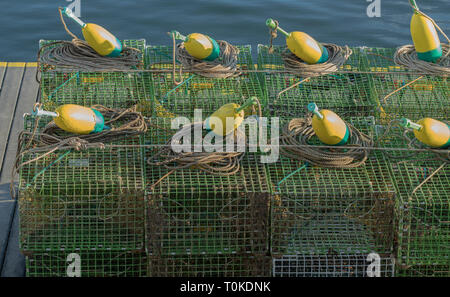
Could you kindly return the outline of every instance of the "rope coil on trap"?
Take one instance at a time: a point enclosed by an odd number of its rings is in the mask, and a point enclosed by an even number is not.
[[[187,51],[184,45],[184,42],[176,45],[175,36],[172,34],[174,48],[173,69],[175,74],[175,61],[179,61],[182,65],[182,69],[180,69],[180,74],[183,68],[185,71],[192,72],[199,75],[210,78],[222,78],[235,77],[241,75],[238,65],[238,59],[239,49],[225,41],[221,40],[216,40],[220,48],[220,53],[218,58],[213,61],[208,61],[200,60],[191,56]]]
[[[240,162],[246,153],[240,151],[235,149],[233,152],[195,152],[194,147],[190,145],[191,152],[175,152],[172,148],[173,144],[182,146],[181,141],[184,137],[191,134],[196,129],[203,129],[203,122],[189,124],[183,127],[169,139],[165,146],[156,153],[148,158],[147,162],[149,165],[162,166],[168,169],[175,170],[187,168],[195,168],[213,174],[223,176],[228,176],[237,173],[240,169]],[[228,135],[223,137],[222,141],[216,141],[214,145],[222,145],[227,143],[232,137],[231,141],[236,144],[237,134],[231,133]],[[242,133],[238,130],[236,130],[236,133]],[[246,137],[241,134],[239,136]]]
[[[419,59],[418,58],[414,45],[405,45],[398,48],[394,55],[394,62],[398,65],[403,66],[411,70],[417,71],[421,73],[433,75],[442,75],[446,76],[450,75],[450,45],[442,43],[443,57],[436,63],[427,62]]]
[[[302,77],[312,77],[324,75],[332,73],[338,71],[340,67],[344,65],[352,53],[352,50],[347,46],[342,47],[334,44],[324,43],[323,42],[323,46],[328,50],[329,54],[329,58],[326,62],[317,64],[308,64],[303,61],[292,53],[287,47],[281,52],[281,56],[283,60],[286,70],[289,72]]]
[[[100,55],[85,41],[80,39],[68,29],[62,14],[62,7],[58,8],[61,21],[67,33],[73,38],[72,41],[58,41],[47,44],[41,47],[38,53],[38,70],[43,63],[44,70],[58,68],[74,69],[88,71],[124,71],[129,70],[134,67],[138,67],[141,63],[142,57],[141,51],[135,48],[129,47],[124,47],[119,57],[109,57]]]
[[[363,148],[373,146],[373,142],[371,138],[357,129],[352,125],[346,122],[350,132],[349,139],[349,144],[342,148],[331,149],[318,146],[308,146],[308,142],[315,134],[312,125],[312,119],[310,115],[305,118],[296,118],[291,120],[283,129],[280,139],[280,150],[282,154],[290,158],[305,162],[317,166],[329,168],[354,168],[363,165],[367,159],[370,151]]]

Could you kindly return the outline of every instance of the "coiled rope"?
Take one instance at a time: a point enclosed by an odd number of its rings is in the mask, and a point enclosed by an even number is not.
[[[175,39],[175,33],[172,34],[173,44],[173,73],[175,79],[176,68],[175,61],[179,61],[183,67],[179,70],[181,75],[182,70],[194,73],[209,78],[226,78],[239,76],[241,73],[238,66],[238,59],[239,49],[225,41],[221,40],[216,40],[220,48],[220,53],[218,58],[213,61],[206,61],[197,59],[191,56],[186,50],[183,42],[177,45]],[[182,82],[176,82],[176,84],[180,84]]]
[[[186,168],[195,168],[215,175],[226,176],[232,175],[236,173],[240,170],[240,162],[245,154],[236,149],[237,137],[240,132],[239,128],[236,133],[231,133],[215,143],[214,146],[221,146],[229,142],[236,144],[234,152],[195,152],[193,146],[190,147],[191,152],[174,152],[172,148],[173,145],[182,145],[181,140],[186,137],[189,137],[196,129],[203,130],[203,122],[188,124],[183,127],[169,139],[165,146],[152,156],[148,158],[147,162],[149,165],[162,166],[173,171]],[[244,135],[240,134],[239,136],[245,137]]]
[[[415,70],[426,74],[437,75],[441,75],[448,76],[450,73],[450,39],[434,20],[432,18],[421,11],[410,2],[410,6],[417,12],[432,22],[432,23],[447,40],[448,44],[441,43],[443,55],[437,63],[433,63],[424,61],[419,59],[418,58],[414,45],[405,45],[398,48],[394,56],[394,60],[396,64],[404,66],[412,70]]]
[[[308,64],[303,61],[292,53],[287,47],[282,51],[281,56],[284,62],[286,70],[289,72],[302,77],[312,77],[324,75],[332,73],[338,71],[340,67],[344,65],[352,53],[352,50],[347,46],[342,47],[334,44],[323,43],[323,46],[328,49],[329,54],[329,58],[326,62],[317,64]]]
[[[62,7],[58,8],[61,21],[67,33],[73,38],[72,41],[58,41],[47,44],[41,47],[38,53],[38,69],[41,69],[40,65],[44,64],[44,70],[57,68],[74,69],[88,71],[121,71],[128,70],[134,67],[139,67],[142,60],[142,54],[140,50],[130,47],[124,47],[120,57],[108,57],[99,55],[86,41],[80,39],[68,29],[62,14]]]
[[[346,122],[350,132],[348,145],[346,145],[346,149],[338,149],[322,148],[319,146],[307,146],[310,140],[315,134],[312,125],[312,116],[308,114],[306,118],[296,118],[291,120],[283,129],[280,139],[280,152],[287,157],[301,161],[304,161],[317,166],[329,168],[354,168],[360,166],[365,163],[369,154],[369,150],[364,148],[373,147],[373,142],[371,138],[357,129],[352,125]]]
[[[101,105],[95,105],[91,107],[101,112],[105,119],[105,124],[111,128],[97,133],[82,135],[76,135],[68,133],[56,126],[53,121],[46,125],[42,132],[37,132],[39,121],[37,116],[32,132],[26,131],[22,131],[19,135],[18,147],[16,157],[15,164],[12,170],[11,188],[12,197],[15,197],[14,187],[13,183],[16,175],[22,167],[35,162],[57,151],[67,150],[67,154],[72,150],[78,151],[85,150],[92,148],[101,149],[105,149],[105,143],[115,141],[122,138],[135,136],[147,132],[147,123],[141,113],[136,111],[137,106],[126,109],[114,109],[105,107]],[[39,153],[44,153],[37,157],[21,163],[22,158],[27,154],[33,155]]]

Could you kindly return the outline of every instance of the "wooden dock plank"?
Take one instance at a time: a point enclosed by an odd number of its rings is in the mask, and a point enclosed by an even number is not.
[[[0,185],[9,184],[11,177],[11,170],[14,165],[16,155],[18,138],[19,133],[23,130],[23,114],[31,111],[33,106],[37,100],[38,94],[39,86],[35,79],[36,72],[36,68],[32,63],[27,63],[14,116],[11,128],[11,131],[3,165],[3,169],[0,174]],[[11,200],[11,214],[13,217],[12,226],[10,233],[9,240],[4,258],[3,265],[0,272],[0,276],[20,276],[24,275],[25,269],[25,262],[24,256],[20,253],[19,244],[19,223],[18,206],[16,200]]]

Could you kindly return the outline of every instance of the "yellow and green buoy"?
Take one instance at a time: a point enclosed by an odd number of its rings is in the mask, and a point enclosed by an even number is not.
[[[266,22],[267,26],[274,30],[276,29],[286,36],[286,42],[289,50],[296,56],[305,62],[309,64],[314,64],[323,63],[327,61],[329,57],[328,50],[321,44],[314,39],[309,35],[307,33],[295,31],[295,32],[288,33],[284,30],[276,25],[275,21],[269,17]]]
[[[201,60],[212,61],[218,58],[220,54],[220,48],[217,42],[212,38],[206,35],[199,33],[190,33],[187,37],[183,35],[177,31],[173,31],[168,34],[172,35],[178,40],[182,40],[187,51],[192,57],[196,58]]]
[[[74,13],[68,8],[64,8],[63,11],[64,15],[65,15],[72,19],[79,24],[82,28],[82,33],[86,41],[98,54],[102,56],[113,57],[117,57],[121,54],[123,47],[121,42],[112,34],[103,27],[96,24],[90,23],[87,24],[74,15]]]
[[[429,62],[436,62],[442,55],[442,49],[438,34],[434,25],[432,21],[420,13],[417,5],[415,0],[410,0],[411,5],[414,7],[414,13],[412,17],[410,26],[411,34],[418,58],[421,60]]]
[[[77,134],[87,134],[100,132],[109,129],[109,127],[105,126],[105,121],[103,115],[95,109],[73,104],[66,104],[60,106],[53,112],[42,110],[38,108],[34,109],[32,115],[35,116],[50,116],[54,118],[53,120],[58,127],[67,132]]]
[[[318,106],[314,103],[308,103],[308,110],[314,114],[312,120],[312,126],[315,133],[321,142],[328,145],[337,145],[337,146],[346,144],[348,141],[350,133],[349,129],[345,122],[335,113],[329,110],[323,109],[319,111]]]
[[[237,104],[233,103],[229,103],[224,105],[214,112],[210,117],[206,119],[205,124],[206,129],[212,131],[217,135],[224,136],[230,134],[240,126],[244,120],[245,115],[244,110],[249,107],[258,103],[255,96],[248,100],[241,106]],[[228,120],[228,126],[227,123],[227,118]]]
[[[399,123],[404,127],[413,129],[414,134],[417,139],[422,143],[428,146],[435,148],[448,148],[450,145],[450,129],[449,125],[440,121],[430,118],[424,118],[420,120],[416,123],[406,118],[402,118]]]

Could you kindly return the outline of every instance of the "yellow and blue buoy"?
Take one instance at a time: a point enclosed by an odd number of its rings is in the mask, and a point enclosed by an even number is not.
[[[419,59],[424,61],[431,62],[436,62],[442,55],[442,49],[438,34],[434,25],[432,21],[420,13],[417,5],[415,0],[410,0],[411,5],[414,7],[414,13],[412,17],[410,26],[411,34],[416,51]]]
[[[173,31],[168,34],[172,34],[175,38],[175,39],[182,40],[187,51],[192,57],[196,58],[201,60],[212,61],[218,58],[220,54],[220,48],[217,42],[212,38],[206,35],[199,33],[190,33],[187,37],[183,35],[177,31]]]
[[[112,34],[104,28],[96,24],[90,23],[87,24],[74,15],[74,13],[68,8],[64,8],[63,13],[78,23],[82,28],[82,33],[86,41],[98,54],[102,56],[113,57],[119,57],[123,49],[122,43]]]
[[[415,123],[408,119],[402,117],[400,124],[404,127],[413,129],[414,134],[417,139],[424,144],[431,147],[436,148],[448,148],[450,145],[450,129],[449,125],[440,121],[430,118],[424,118]]]
[[[109,129],[109,127],[105,126],[105,121],[103,115],[95,109],[73,104],[67,104],[60,106],[53,112],[42,110],[36,108],[31,115],[38,116],[50,116],[54,118],[53,120],[58,127],[67,132],[77,134],[87,134],[100,132]]]
[[[293,54],[305,62],[309,64],[314,64],[323,63],[327,61],[329,57],[328,51],[325,47],[310,36],[306,33],[297,31],[289,33],[277,26],[273,19],[269,18],[266,22],[266,25],[272,29],[276,29],[286,36],[286,42],[289,49]]]
[[[217,135],[225,136],[231,133],[235,130],[241,125],[244,120],[244,110],[249,107],[258,103],[255,96],[247,100],[241,107],[237,104],[233,103],[229,103],[224,105],[214,112],[210,117],[206,119],[205,124],[206,129],[211,131]],[[227,126],[227,118],[229,123]]]
[[[315,133],[318,137],[321,142],[328,145],[337,145],[337,146],[346,144],[348,141],[350,133],[349,129],[345,122],[335,113],[329,110],[323,109],[319,111],[318,106],[314,103],[308,103],[308,110],[314,114],[312,121],[312,126]]]

